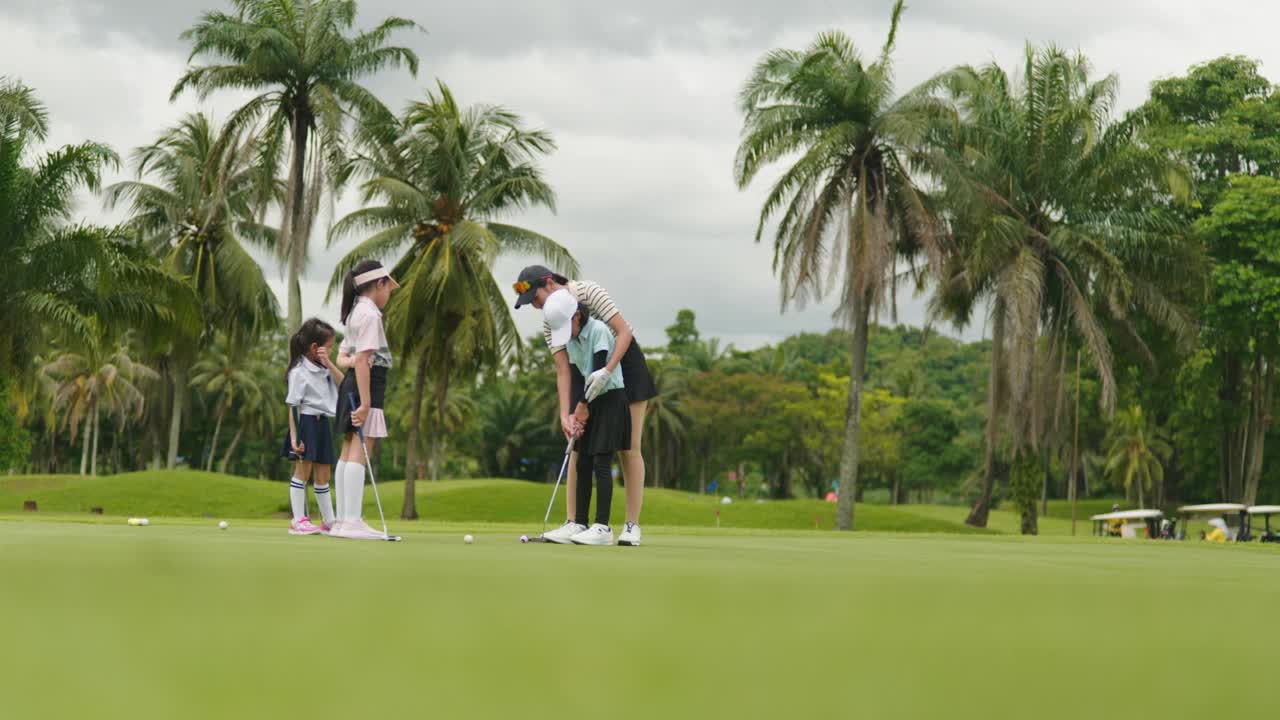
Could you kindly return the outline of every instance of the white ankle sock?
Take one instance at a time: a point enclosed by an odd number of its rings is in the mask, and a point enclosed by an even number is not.
[[[299,520],[305,516],[306,488],[304,481],[296,477],[291,478],[289,496],[294,521]]]
[[[345,483],[344,471],[347,464],[345,460],[339,460],[334,471],[332,481],[332,485],[336,507],[336,521],[342,521],[346,520],[345,501],[343,490]]]
[[[362,513],[365,467],[359,463],[348,462],[345,467],[345,486],[343,490],[347,503],[347,515],[346,520],[355,521],[362,519]]]
[[[329,485],[316,485],[314,488],[315,499],[320,511],[322,522],[327,525],[332,525],[334,521],[334,512],[332,500],[332,495]]]

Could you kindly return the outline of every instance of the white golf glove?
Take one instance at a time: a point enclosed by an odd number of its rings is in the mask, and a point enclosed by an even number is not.
[[[585,400],[589,403],[594,401],[597,397],[603,393],[609,380],[610,373],[605,367],[593,372],[587,380],[585,387]]]

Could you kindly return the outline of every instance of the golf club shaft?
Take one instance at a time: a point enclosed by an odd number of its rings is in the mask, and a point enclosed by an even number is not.
[[[558,488],[565,474],[572,450],[574,440],[572,437],[568,443],[560,471],[558,475],[551,499],[548,506],[546,514],[544,515],[543,534],[545,535],[550,514],[554,505],[556,497],[558,493]]]
[[[290,411],[294,421],[294,432],[293,443],[297,445],[297,439],[301,436],[300,417],[301,417],[300,408],[296,406],[291,406]],[[302,478],[304,486],[304,516],[309,517],[309,509],[305,486],[307,478]],[[295,452],[295,457],[300,462],[303,458],[297,457]]]
[[[356,427],[358,438],[365,458],[371,485],[373,489],[375,497],[375,501],[378,508],[380,519],[385,536],[389,537],[389,533],[379,495],[376,485],[376,481],[362,427]],[[349,395],[349,403],[353,408],[357,407],[355,403],[355,399],[353,395]]]

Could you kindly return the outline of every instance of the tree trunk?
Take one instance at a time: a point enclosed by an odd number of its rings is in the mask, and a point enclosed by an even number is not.
[[[222,474],[226,474],[231,460],[242,439],[246,425],[242,422],[225,454],[219,463],[218,468],[218,472]]]
[[[858,480],[860,445],[860,419],[863,379],[865,372],[870,300],[864,295],[855,298],[852,313],[854,321],[850,383],[847,405],[846,423],[840,472],[840,490],[836,518],[836,529],[850,531],[855,528],[855,497],[858,491]]]
[[[92,413],[93,423],[93,429],[92,446],[90,458],[90,475],[96,477],[98,472],[99,437],[100,433],[99,412],[99,404],[95,402]]]
[[[1052,474],[1051,469],[1052,463],[1047,438],[1043,450],[1043,465],[1044,473],[1043,484],[1041,492],[1041,508],[1040,513],[1043,517],[1048,515],[1048,490]]]
[[[992,357],[988,383],[987,423],[984,454],[984,467],[981,493],[965,522],[971,526],[984,528],[987,526],[996,476],[998,471],[997,444],[999,437],[999,427],[1001,420],[1001,405],[1003,378],[1002,360],[1004,355],[1005,311],[1003,302],[997,298],[993,312]]]
[[[173,377],[174,388],[173,393],[172,412],[170,422],[168,448],[166,467],[171,470],[176,467],[180,440],[182,418],[185,407],[185,400],[188,392],[187,383],[188,369],[180,366],[174,368]]]
[[[211,472],[220,436],[220,432],[227,412],[227,403],[224,402],[220,408],[215,423],[215,427],[204,468],[205,472]]]
[[[91,436],[91,427],[92,411],[86,412],[82,434],[82,452],[79,472],[80,476],[85,476],[88,471],[88,458],[90,450]]]
[[[1262,469],[1266,435],[1272,422],[1271,414],[1274,400],[1275,366],[1259,357],[1252,395],[1253,402],[1250,416],[1249,437],[1250,450],[1245,467],[1243,498],[1242,502],[1247,505],[1256,504]]]
[[[416,369],[410,411],[410,423],[406,439],[406,456],[404,490],[401,519],[414,519],[418,517],[416,509],[416,477],[419,473],[418,459],[421,413],[427,369],[427,352],[422,352]]]
[[[309,121],[301,115],[301,111],[295,111],[291,119],[292,153],[287,189],[288,194],[285,221],[285,231],[280,239],[287,251],[288,285],[287,334],[295,332],[302,322],[300,279],[306,255],[306,246],[310,229],[306,211],[307,197],[306,170]]]

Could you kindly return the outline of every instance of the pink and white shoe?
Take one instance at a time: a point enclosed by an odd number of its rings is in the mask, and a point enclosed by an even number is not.
[[[332,526],[331,524],[322,522],[320,527],[322,534],[327,535],[331,535],[335,526],[338,524],[336,520]]]
[[[289,534],[303,536],[320,534],[324,531],[312,524],[309,518],[305,517],[291,522]]]

